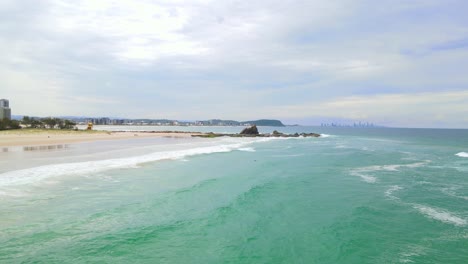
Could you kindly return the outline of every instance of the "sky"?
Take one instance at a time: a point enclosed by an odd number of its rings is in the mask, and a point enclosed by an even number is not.
[[[342,0],[272,1],[196,0],[192,1],[126,0],[1,0],[0,5],[0,98],[9,99],[13,114],[39,116],[82,116],[136,118],[163,118],[183,120],[203,120],[215,118],[240,120],[279,119],[289,124],[315,125],[324,122],[372,122],[383,126],[414,127],[468,128],[468,0]]]

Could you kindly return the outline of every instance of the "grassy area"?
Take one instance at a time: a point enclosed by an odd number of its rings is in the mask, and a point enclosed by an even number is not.
[[[4,130],[0,131],[0,135],[17,134],[29,135],[30,134],[106,134],[111,133],[107,131],[87,130],[71,130],[49,129],[42,129],[22,128],[24,129],[8,130]]]

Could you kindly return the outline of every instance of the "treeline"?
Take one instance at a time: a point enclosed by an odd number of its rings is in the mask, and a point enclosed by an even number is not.
[[[48,128],[52,129],[56,128],[63,129],[74,129],[76,125],[76,123],[72,121],[64,119],[50,117],[38,119],[29,117],[30,116],[24,116],[21,122],[22,125],[29,128]]]
[[[61,129],[75,129],[76,123],[72,121],[64,119],[48,117],[49,118],[32,118],[28,116],[24,116],[21,121],[6,119],[0,120],[0,130],[21,129],[22,127],[29,128],[34,128],[47,129],[45,128],[54,129],[56,128]]]
[[[15,120],[11,120],[6,118],[4,119],[0,119],[0,130],[18,129],[22,128],[21,127],[19,122]]]

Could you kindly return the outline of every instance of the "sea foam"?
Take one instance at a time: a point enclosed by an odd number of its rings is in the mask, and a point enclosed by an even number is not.
[[[456,154],[455,155],[459,157],[468,158],[468,153],[466,152],[460,152]]]
[[[352,173],[351,171],[351,175],[360,177],[363,181],[370,183],[375,183],[377,180],[377,178],[373,176],[361,173],[362,172],[357,171],[353,171]]]
[[[253,148],[249,147],[244,147],[246,148],[240,148],[237,150],[241,151],[250,152],[254,152],[257,151]]]
[[[199,147],[190,149],[171,151],[157,152],[140,156],[114,159],[70,163],[47,165],[31,168],[7,172],[0,175],[0,187],[4,187],[28,184],[36,183],[48,178],[65,175],[79,175],[95,173],[114,169],[133,168],[140,164],[162,160],[175,159],[182,159],[189,156],[217,153],[230,152],[234,150],[252,151],[253,149],[244,146],[257,142],[264,142],[268,140],[263,140],[248,141],[205,147]]]
[[[393,193],[399,190],[402,190],[403,188],[397,185],[392,185],[394,186],[390,186],[390,188],[385,191],[385,196],[389,198],[394,200],[398,200],[399,198],[394,196]]]
[[[380,165],[364,167],[361,169],[369,172],[370,171],[397,171],[401,168],[416,168],[424,166],[431,161],[425,161],[423,162],[419,162],[407,164],[398,164],[384,165]]]
[[[427,206],[416,204],[412,206],[419,211],[421,213],[428,217],[442,222],[452,224],[458,226],[463,226],[467,225],[467,220],[455,215],[455,214],[442,209],[438,209]]]
[[[378,179],[370,174],[374,172],[383,171],[397,172],[401,168],[415,168],[424,166],[431,161],[423,161],[425,162],[420,162],[408,164],[403,164],[381,165],[377,165],[358,168],[352,169],[350,173],[351,175],[360,177],[363,181],[370,183],[375,183]]]

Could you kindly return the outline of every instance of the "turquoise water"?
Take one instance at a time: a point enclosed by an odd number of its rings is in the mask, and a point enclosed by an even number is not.
[[[27,159],[13,151],[0,153],[0,159],[20,164],[15,157],[32,162],[35,166],[4,167],[0,176],[0,263],[468,263],[468,130],[390,129],[342,129],[302,127],[285,127],[284,132],[319,132],[329,134],[322,138],[301,138],[265,140],[224,138],[212,140],[141,139],[133,141],[74,145],[57,151],[28,153]],[[274,128],[261,128],[265,133]]]

